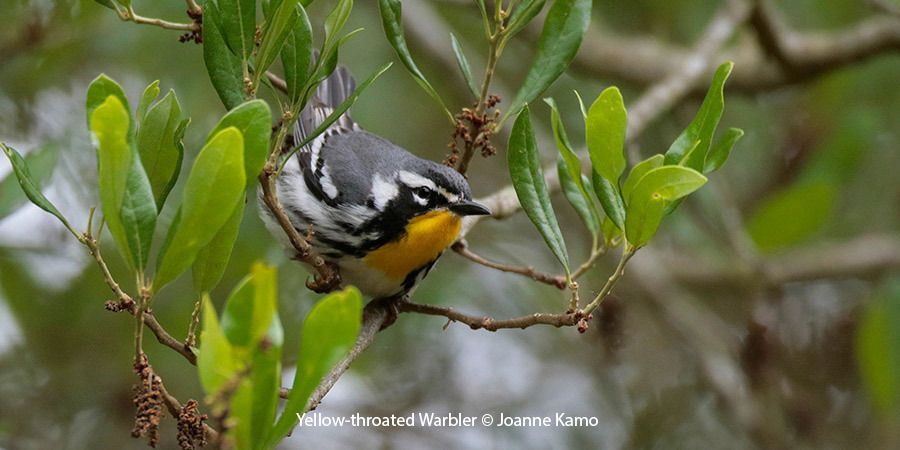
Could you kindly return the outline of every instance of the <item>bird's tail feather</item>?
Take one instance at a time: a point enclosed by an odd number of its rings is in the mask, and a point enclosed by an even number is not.
[[[301,143],[311,133],[322,124],[333,111],[352,94],[356,87],[356,82],[345,66],[338,66],[333,73],[319,84],[315,94],[301,112],[300,117],[295,128],[294,138],[295,144]],[[359,129],[350,116],[348,111],[341,115],[321,136],[323,138],[328,136]],[[310,150],[317,138],[302,150]]]

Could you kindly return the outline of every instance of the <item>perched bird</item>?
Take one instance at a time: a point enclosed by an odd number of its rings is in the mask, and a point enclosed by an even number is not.
[[[356,286],[365,294],[374,298],[401,296],[410,293],[427,274],[444,250],[454,242],[460,230],[463,216],[491,214],[486,207],[472,200],[470,188],[465,178],[450,167],[420,158],[382,138],[363,130],[345,112],[333,125],[290,158],[277,181],[277,194],[294,227],[304,234],[311,225],[313,232],[312,245],[316,252],[338,267],[344,284]],[[299,144],[355,89],[355,82],[344,67],[340,67],[318,86],[316,94],[302,112],[294,131],[294,142]],[[270,211],[262,205],[262,216],[272,234],[282,239],[289,251],[294,251]]]

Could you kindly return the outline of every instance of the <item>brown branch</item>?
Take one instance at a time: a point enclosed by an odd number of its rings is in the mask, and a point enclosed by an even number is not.
[[[742,0],[730,0],[716,14],[705,30],[691,54],[685,57],[674,69],[669,68],[668,76],[650,88],[629,107],[628,129],[626,137],[628,142],[632,142],[643,132],[647,125],[673,106],[678,101],[690,93],[690,89],[697,83],[720,62],[714,57],[740,25],[749,18],[750,6]],[[491,218],[504,219],[518,212],[521,207],[512,186],[507,186],[479,200],[492,211]],[[560,189],[555,163],[544,168],[545,181],[551,193]],[[462,239],[485,216],[468,217],[458,239]],[[586,154],[581,153],[582,159],[586,158]]]
[[[307,282],[307,287],[316,292],[328,292],[339,286],[341,281],[340,275],[336,268],[327,262],[319,255],[313,251],[309,242],[296,229],[287,215],[276,193],[275,185],[276,181],[276,170],[277,164],[267,164],[259,178],[263,193],[263,199],[266,206],[273,215],[287,236],[291,244],[297,252],[296,258],[309,265],[318,273],[314,280]],[[277,154],[274,160],[278,161]]]
[[[325,377],[312,394],[306,406],[304,413],[316,409],[325,396],[359,356],[364,351],[369,347],[380,330],[391,325],[396,317],[391,317],[396,301],[392,299],[374,300],[365,307],[360,333],[354,346],[350,351]],[[282,389],[281,394],[285,398],[288,390]]]
[[[711,69],[720,63],[718,56],[720,50],[740,26],[749,16],[750,8],[745,0],[728,1],[716,14],[698,40],[690,55],[684,60],[665,78],[648,89],[628,110],[628,124],[626,134],[631,141],[663,112],[669,110],[672,106],[689,93],[694,86],[703,81]]]
[[[124,21],[130,21],[139,24],[149,25],[167,29],[191,32],[199,32],[202,26],[196,21],[189,23],[182,23],[172,22],[157,18],[144,17],[137,14],[131,7],[126,8],[122,8],[114,4],[117,13],[120,19]]]
[[[445,317],[453,322],[459,322],[467,325],[474,330],[483,329],[489,331],[496,331],[500,329],[523,329],[537,325],[550,325],[555,327],[572,326],[584,318],[583,313],[578,312],[557,314],[551,313],[538,313],[507,319],[495,319],[489,316],[478,316],[462,313],[450,307],[446,307],[408,302],[399,303],[399,312],[414,313]]]
[[[758,288],[760,284],[770,287],[792,282],[800,282],[821,279],[849,278],[858,277],[867,278],[894,270],[900,270],[900,239],[892,235],[875,235],[858,237],[841,243],[827,243],[795,250],[778,256],[763,258],[758,262],[758,271],[751,267],[717,263],[676,255],[655,253],[653,257],[665,261],[673,278],[686,284],[709,287],[737,287]]]
[[[553,275],[537,271],[532,266],[517,266],[500,263],[490,260],[471,251],[468,247],[466,242],[463,240],[455,243],[451,248],[459,255],[481,265],[504,272],[517,274],[525,276],[535,281],[547,284],[555,287],[561,290],[566,288],[567,284],[565,275]]]
[[[137,314],[138,306],[131,296],[123,291],[112,275],[103,257],[96,239],[88,232],[79,236],[79,241],[86,246],[97,264],[106,283],[116,297],[116,301],[107,303],[107,309],[114,311],[126,310],[133,315]],[[171,348],[183,356],[192,364],[196,364],[196,356],[193,351],[183,343],[170,335],[158,321],[150,310],[143,313],[143,322],[154,334],[160,343]]]
[[[160,379],[160,391],[162,394],[164,402],[170,414],[171,414],[177,421],[181,413],[183,406],[179,400],[169,393]],[[218,440],[219,435],[217,431],[205,423],[203,425],[204,430],[209,441],[214,442]]]
[[[623,251],[616,269],[594,299],[582,310],[576,310],[558,314],[550,313],[538,313],[507,319],[495,319],[489,316],[475,316],[459,312],[452,308],[414,303],[407,300],[400,301],[397,305],[399,312],[414,313],[447,317],[448,321],[464,323],[474,330],[481,329],[492,331],[496,331],[500,329],[523,329],[537,325],[548,325],[559,327],[577,325],[580,333],[587,330],[587,321],[592,319],[591,314],[612,291],[614,287],[624,274],[625,266],[637,250],[628,245]]]
[[[736,45],[718,52],[717,60],[735,60],[735,69],[726,87],[731,92],[755,93],[798,83],[866,59],[896,52],[900,47],[900,22],[894,17],[873,17],[843,30],[825,33],[797,32],[788,27],[769,4],[756,3],[750,25],[756,32],[760,46],[748,39],[740,39]],[[673,44],[663,43],[652,37],[629,37],[610,34],[590,29],[571,67],[594,77],[607,77],[640,84],[651,84],[671,73],[673,68],[689,58],[690,50]],[[705,93],[704,76],[691,87],[692,95]],[[706,76],[713,72],[711,67]]]
[[[189,15],[202,15],[203,10],[201,6],[194,0],[186,0],[186,7],[187,5]]]
[[[754,7],[751,22],[760,43],[765,52],[777,61],[784,72],[785,79],[791,82],[802,81],[825,72],[848,65],[872,56],[900,50],[900,20],[894,17],[877,17],[868,19],[840,32],[818,33],[799,33],[791,30],[769,1],[757,0]]]
[[[285,93],[288,93],[287,85],[285,80],[279,77],[275,74],[269,71],[268,70],[265,74],[267,78],[274,87],[279,90]]]

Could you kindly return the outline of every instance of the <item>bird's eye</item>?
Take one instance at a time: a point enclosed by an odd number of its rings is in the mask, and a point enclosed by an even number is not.
[[[413,189],[414,194],[415,194],[421,198],[425,199],[429,197],[430,196],[432,191],[427,187],[421,186],[423,187],[418,187]]]

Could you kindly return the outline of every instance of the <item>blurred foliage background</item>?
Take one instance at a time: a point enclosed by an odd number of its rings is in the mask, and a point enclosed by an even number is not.
[[[575,414],[600,417],[598,428],[304,428],[283,444],[285,448],[727,448],[896,448],[900,443],[900,311],[900,181],[900,55],[897,44],[872,57],[799,82],[762,89],[727,89],[723,126],[743,127],[747,134],[721,173],[663,224],[660,236],[635,257],[624,278],[583,336],[572,329],[536,328],[478,333],[433,317],[405,315],[379,337],[317,410],[325,415],[408,415],[414,412],[527,415]],[[131,439],[131,320],[103,310],[109,293],[85,251],[49,216],[19,199],[17,186],[4,181],[0,195],[0,448],[142,448],[144,443]],[[97,204],[94,155],[85,126],[84,95],[89,81],[102,72],[122,82],[132,100],[153,79],[174,90],[193,121],[186,136],[187,158],[195,156],[206,133],[225,111],[208,81],[199,45],[178,43],[178,33],[124,22],[91,0],[0,0],[6,26],[0,28],[0,138],[31,155],[44,178],[45,193],[76,224],[85,224],[89,207]],[[720,2],[675,0],[599,1],[578,61],[546,94],[556,97],[576,146],[583,146],[575,88],[588,100],[613,83],[621,87],[627,104],[647,89],[646,81],[590,66],[592,44],[623,46],[638,42],[685,49],[697,39]],[[565,294],[518,276],[495,272],[448,253],[416,293],[415,300],[501,317],[564,309]],[[464,106],[467,88],[453,65],[447,31],[454,30],[479,74],[486,46],[477,10],[470,1],[419,1],[404,10],[411,48],[433,85],[457,108]],[[352,116],[365,127],[427,158],[443,159],[451,131],[433,102],[395,65],[356,104]],[[280,265],[280,313],[286,329],[286,355],[295,354],[297,328],[316,295],[303,288],[307,272],[287,258],[259,221],[256,208],[248,208],[234,255],[215,299],[218,303],[257,259]],[[507,220],[481,224],[469,237],[471,249],[500,260],[555,271],[554,260],[522,214]],[[832,32],[885,12],[862,0],[801,0],[776,5],[790,27],[798,31]],[[342,50],[341,61],[359,76],[395,58],[383,35],[375,2],[358,1],[347,28],[366,28]],[[700,97],[693,95],[649,125],[630,151],[645,156],[664,151],[696,111]],[[146,349],[171,392],[182,399],[202,396],[194,369],[172,351],[149,343]],[[184,277],[155,300],[156,315],[177,338],[186,334],[192,304],[190,281]],[[499,66],[498,92],[507,97],[525,74],[537,35],[533,29],[511,43]],[[509,184],[503,156],[474,162],[470,177],[476,197]],[[591,239],[558,193],[561,224],[575,261],[587,255]],[[183,1],[134,1],[141,15],[184,20]],[[580,284],[599,288],[613,267],[615,256],[606,257]],[[549,109],[535,104],[533,115],[549,136]],[[164,448],[174,448],[174,422],[163,423]],[[331,4],[319,0],[309,10],[319,24]],[[752,30],[739,31],[734,47],[753,42]],[[548,162],[556,156],[551,140],[541,143]],[[109,250],[113,270],[125,265]],[[0,179],[10,168],[0,163]]]

